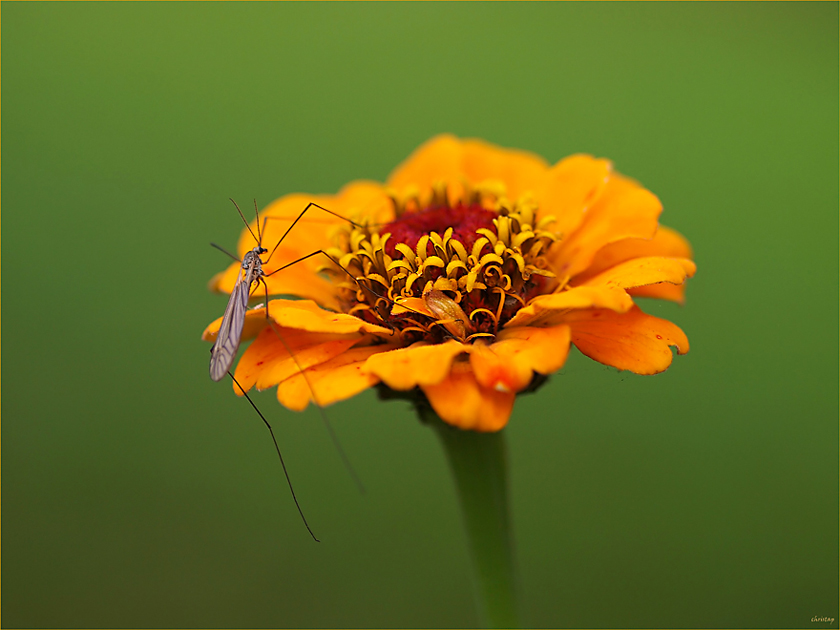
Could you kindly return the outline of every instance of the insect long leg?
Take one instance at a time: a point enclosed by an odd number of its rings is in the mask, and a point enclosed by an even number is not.
[[[387,223],[368,223],[360,224],[355,222],[340,214],[322,207],[311,202],[300,214],[293,222],[304,221],[304,215],[310,207],[316,207],[323,210],[331,215],[351,224],[359,228],[366,228],[379,227]],[[269,220],[292,220],[292,216],[284,216],[270,215],[263,217],[262,228],[263,235],[265,233],[267,224]],[[305,220],[310,223],[322,223],[333,224],[334,222],[328,219],[308,218],[308,216]],[[290,231],[292,226],[290,226],[286,233]],[[279,246],[280,242],[275,247]],[[272,249],[272,254],[275,252]]]
[[[379,298],[389,299],[378,293],[369,287],[359,282],[359,279],[357,278],[325,251],[321,250],[317,250],[283,266],[268,274],[263,274],[263,277],[269,277],[297,263],[312,257],[318,254],[322,254],[337,266],[352,280],[353,280],[362,292],[368,292]]]
[[[216,244],[212,245],[233,259],[242,263],[242,270],[233,291],[220,330],[219,338],[211,351],[211,376],[217,381],[228,372],[238,347],[247,304],[253,285],[263,284],[266,294],[266,317],[276,336],[281,342],[307,384],[327,430],[345,466],[362,493],[366,492],[364,486],[356,473],[339,441],[323,408],[318,402],[317,395],[311,381],[273,321],[269,316],[269,291],[265,278],[318,254],[322,254],[348,275],[361,290],[378,297],[385,298],[370,287],[364,285],[335,259],[324,251],[319,250],[289,263],[268,274],[262,272],[262,265],[266,264],[295,225],[302,220],[308,211],[314,207],[360,228],[365,227],[311,201],[292,222],[278,241],[264,262],[260,256],[266,251],[261,245],[269,219],[286,219],[290,217],[264,216],[261,226],[258,207],[255,199],[256,235],[236,202],[230,199],[257,245],[242,261],[236,256]],[[253,406],[268,427],[277,446],[272,429],[249,397],[248,402]],[[221,330],[230,328],[224,335]],[[295,496],[295,504],[300,509]],[[288,476],[283,463],[284,473]]]
[[[228,374],[239,389],[262,420],[269,431],[277,453],[285,476],[292,496],[295,504],[303,522],[311,536],[316,542],[320,542],[313,532],[307,521],[297,498],[286,466],[281,451],[272,427],[230,371],[228,371]]]
[[[211,241],[210,245],[223,253],[235,261],[242,263],[242,261],[240,258],[221,246]],[[258,238],[261,239],[263,234],[265,233],[265,229],[268,221],[272,219],[286,219],[287,217],[268,216],[263,218],[262,225],[262,230],[260,234],[258,231]]]
[[[283,266],[268,274],[263,274],[263,278],[268,277],[295,264],[318,254],[322,254],[325,256],[345,273],[357,286],[363,293],[368,293],[378,298],[394,303],[391,299],[373,290],[370,286],[360,283],[358,278],[355,276],[335,259],[323,250],[317,250]],[[401,305],[407,310],[425,316],[425,314],[409,306]],[[389,323],[385,321],[380,321],[381,325],[391,328],[395,334],[397,330]]]
[[[318,254],[323,254],[342,269],[346,273],[358,283],[358,280],[353,276],[331,256],[324,251],[319,249],[280,267],[272,272],[264,274],[264,277],[269,277],[296,264],[314,256]]]
[[[257,247],[251,253],[251,265],[245,278],[240,274],[228,304],[217,341],[212,351],[211,360],[211,377],[215,380],[222,378],[232,364],[238,346],[248,300],[252,288],[262,282],[266,290],[266,316],[268,320],[268,286],[263,279],[262,262],[257,256],[266,251],[260,244],[264,231],[260,229],[259,213],[255,203],[255,210],[257,214],[257,235],[248,227],[250,233],[257,241]],[[341,445],[333,428],[324,410],[317,400],[317,396],[307,375],[272,320],[268,321],[275,334],[284,346],[308,385],[328,433],[344,464],[360,491],[365,492],[364,486]],[[234,255],[217,245],[211,244],[231,258],[237,259]],[[244,222],[244,217],[237,204],[233,202]]]
[[[263,276],[261,255],[267,251],[261,246],[264,230],[260,228],[259,212],[255,201],[256,224],[257,234],[255,235],[236,202],[230,199],[257,245],[241,260],[217,244],[210,244],[242,264],[218,332],[216,342],[211,349],[210,375],[213,380],[219,381],[227,373],[263,421],[270,433],[294,501],[305,526],[314,540],[320,542],[312,531],[303,513],[295,493],[281,452],[272,427],[229,370],[239,345],[247,306],[253,285],[262,282],[266,290],[266,315],[268,319],[268,288]],[[317,396],[310,380],[273,321],[269,320],[269,324],[288,352],[309,387],[327,429],[345,465],[362,492],[364,487],[353,469],[332,428],[325,413],[317,400]],[[276,251],[282,241],[292,228],[312,205],[321,208],[316,204],[310,204],[295,220],[271,252]],[[344,218],[328,209],[320,208],[337,217]]]
[[[326,212],[336,217],[348,222],[356,227],[362,228],[363,226],[333,211],[323,207],[311,201],[298,216],[294,220],[281,237],[270,253],[264,264],[267,264],[277,249],[292,229],[302,218],[310,208],[314,207]],[[270,217],[265,217],[266,221],[271,218],[282,218],[280,217]]]
[[[300,374],[306,383],[321,417],[323,423],[345,467],[351,476],[362,495],[366,492],[365,486],[356,472],[340,442],[324,409],[318,400],[316,391],[305,370],[300,364],[295,356],[293,351],[280,332],[274,321],[270,318],[269,311],[269,297],[267,284],[261,278],[260,280],[264,286],[266,299],[266,318],[270,326],[288,354],[296,366]]]

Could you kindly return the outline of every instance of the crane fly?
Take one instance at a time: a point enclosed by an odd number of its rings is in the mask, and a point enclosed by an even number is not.
[[[251,251],[247,252],[241,261],[235,256],[215,243],[211,245],[242,264],[234,287],[231,292],[214,345],[211,349],[210,374],[211,379],[218,382],[229,372],[239,346],[252,286],[262,284],[266,292],[266,318],[270,320],[268,312],[268,286],[264,279],[318,254],[323,254],[342,269],[358,284],[358,280],[323,250],[317,250],[268,273],[263,272],[263,264],[267,263],[292,229],[311,207],[315,207],[359,227],[357,223],[319,205],[310,202],[286,230],[272,250],[265,262],[260,257],[269,251],[262,246],[262,237],[268,220],[282,218],[270,216],[263,218],[263,229],[260,228],[259,214],[255,200],[256,224],[257,234],[255,235],[236,202],[231,199],[239,214],[257,244]],[[279,338],[283,338],[270,321]]]
[[[268,252],[261,244],[261,233],[258,219],[257,224],[258,235],[256,247],[246,253],[241,262],[241,269],[225,310],[216,340],[211,350],[210,373],[212,381],[220,381],[228,372],[234,360],[239,346],[252,285],[261,283],[265,284],[263,276],[261,255]],[[242,214],[237,205],[237,210]]]

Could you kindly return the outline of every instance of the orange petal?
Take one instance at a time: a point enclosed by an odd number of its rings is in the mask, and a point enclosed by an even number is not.
[[[362,339],[362,334],[338,335],[327,333],[316,333],[274,326],[265,328],[243,354],[236,368],[234,376],[242,388],[247,391],[255,384],[259,391],[269,388],[309,367],[322,363],[346,351]],[[239,388],[234,383],[234,391],[241,395]]]
[[[331,282],[305,266],[294,266],[266,278],[269,296],[290,295],[314,300],[325,307],[338,310],[339,305],[335,295],[335,289]],[[234,286],[240,274],[241,267],[240,263],[234,263],[225,271],[216,275],[210,285],[212,290],[228,293],[232,292]],[[265,287],[255,284],[251,286],[253,300],[265,299]]]
[[[462,141],[463,153],[463,172],[468,180],[475,183],[491,180],[502,182],[506,188],[508,197],[512,200],[516,200],[524,193],[535,190],[542,182],[549,167],[543,158],[527,151],[508,149],[477,139],[466,139]]]
[[[392,330],[372,324],[350,315],[324,310],[311,300],[291,300],[277,299],[269,302],[269,312],[272,319],[282,327],[313,332],[344,334],[359,332],[371,334],[386,340],[392,339],[394,335]],[[246,311],[242,340],[251,339],[267,325],[266,308],[264,306]],[[208,341],[214,341],[219,330],[222,318],[218,318],[205,329],[201,339]]]
[[[285,295],[311,299],[327,309],[340,310],[340,304],[335,294],[335,286],[329,281],[318,274],[307,272],[299,272],[293,267],[266,278],[269,296]],[[259,298],[260,291],[265,297],[265,288],[257,287],[255,297]]]
[[[250,310],[246,312],[243,329],[240,340],[243,341],[256,337],[259,332],[268,324],[264,308]],[[202,335],[202,339],[206,341],[215,341],[223,318],[219,317],[206,328]]]
[[[279,402],[291,410],[298,411],[305,409],[311,400],[320,406],[326,406],[353,396],[379,382],[379,378],[365,370],[364,366],[366,361],[377,353],[387,352],[389,346],[378,345],[350,349],[330,360],[308,369],[278,384],[277,395]]]
[[[559,370],[565,362],[570,344],[571,332],[568,326],[563,325],[545,328],[519,327],[504,329],[499,335],[496,342],[489,346],[476,342],[470,355],[470,361],[477,380],[482,386],[500,391],[515,392],[523,390],[530,384],[534,372],[546,375]]]
[[[443,134],[432,138],[424,143],[411,154],[407,159],[393,170],[387,181],[387,185],[399,189],[414,186],[426,188],[439,181],[458,181],[462,173],[461,168],[463,153],[460,140],[451,134]]]
[[[580,225],[588,208],[598,197],[604,189],[613,168],[609,161],[582,154],[568,157],[560,161],[547,172],[544,183],[536,193],[536,200],[539,204],[541,217],[549,215],[556,217],[556,223],[552,224],[552,230],[562,235],[569,235]]]
[[[363,332],[371,334],[390,340],[394,335],[392,330],[369,323],[351,315],[324,310],[310,300],[273,300],[268,304],[270,317],[282,327],[308,331],[341,334],[357,332]],[[255,309],[254,312],[264,312],[264,309]]]
[[[491,180],[503,183],[510,198],[515,199],[526,191],[532,190],[539,184],[548,166],[541,157],[525,151],[507,149],[476,139],[462,140],[452,135],[444,134],[433,138],[414,151],[411,156],[394,170],[388,180],[388,185],[399,190],[414,186],[422,192],[430,190],[434,183],[442,181],[449,183],[450,195],[454,198],[460,196],[462,179],[475,184]]]
[[[337,211],[354,220],[365,224],[386,223],[393,221],[395,217],[393,204],[382,183],[372,181],[360,180],[349,183],[340,190],[337,196]]]
[[[481,386],[472,371],[469,363],[462,362],[455,364],[447,377],[437,384],[423,385],[422,388],[434,410],[442,420],[458,428],[486,432],[494,432],[500,430],[507,424],[515,399],[515,394],[511,392],[503,392]]]
[[[673,258],[690,259],[692,254],[691,246],[684,237],[675,231],[660,225],[652,239],[625,239],[605,246],[597,253],[593,262],[587,270],[575,278],[575,284],[590,284],[591,280],[597,276],[605,274],[607,270],[630,260],[658,256]],[[672,278],[661,282],[644,282],[635,287],[627,286],[628,293],[634,296],[664,299],[684,303],[685,284]],[[693,276],[696,268],[687,269],[688,278]]]
[[[533,324],[537,322],[543,323],[559,313],[573,309],[606,308],[619,312],[627,312],[633,305],[632,300],[625,291],[615,288],[582,286],[568,289],[559,293],[538,296],[530,301],[528,305],[519,310],[513,318],[506,324],[506,328]]]
[[[369,359],[365,367],[370,372],[376,375],[391,388],[397,390],[409,390],[416,386],[440,383],[448,374],[454,358],[461,353],[469,351],[471,347],[454,340],[450,340],[442,344],[429,345],[419,342],[409,347],[376,354]]]
[[[649,257],[631,259],[608,269],[586,281],[584,286],[599,286],[629,289],[663,282],[675,285],[681,284],[689,277],[693,276],[696,270],[696,265],[691,260],[684,258]]]
[[[677,285],[665,282],[663,283],[653,284],[645,286],[628,289],[627,291],[631,296],[670,300],[684,305],[685,299],[685,284]]]
[[[210,291],[231,293],[241,273],[241,263],[235,262],[228,266],[225,270],[214,275],[209,284]]]
[[[586,270],[592,262],[597,251],[609,243],[628,238],[652,238],[657,228],[657,221],[662,208],[657,197],[631,180],[614,174],[609,180],[601,195],[587,212],[581,224],[573,233],[556,245],[549,254],[553,271],[560,277],[572,277]]]
[[[652,239],[629,238],[617,241],[602,247],[596,254],[588,269],[576,279],[578,283],[622,262],[635,258],[654,256],[661,256],[677,258],[693,258],[692,248],[687,240],[675,230],[659,225]]]
[[[678,353],[683,354],[689,351],[689,342],[682,330],[671,322],[645,314],[637,306],[630,311],[622,314],[602,309],[572,313],[566,319],[572,330],[572,341],[582,353],[599,362],[624,370],[629,370],[639,374],[653,374],[664,371],[672,362],[672,353],[669,346],[676,346]]]

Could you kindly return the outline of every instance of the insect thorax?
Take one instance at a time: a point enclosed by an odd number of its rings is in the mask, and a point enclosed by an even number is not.
[[[265,252],[266,250],[260,247],[257,247],[246,253],[242,261],[242,269],[246,270],[249,268],[253,268],[256,275],[260,275],[262,270],[261,268],[262,262],[260,258],[260,254]]]

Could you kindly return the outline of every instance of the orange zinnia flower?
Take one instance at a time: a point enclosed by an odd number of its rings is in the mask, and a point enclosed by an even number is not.
[[[313,207],[295,227],[263,268],[267,273],[318,250],[324,251],[267,278],[269,294],[298,297],[269,302],[270,326],[263,307],[248,311],[242,339],[255,338],[236,366],[235,377],[244,389],[277,387],[278,400],[289,409],[303,410],[312,399],[323,406],[352,396],[380,382],[399,392],[420,388],[435,412],[447,423],[465,429],[494,432],[506,426],[517,393],[528,388],[535,374],[547,375],[562,368],[572,343],[584,354],[604,364],[643,375],[664,371],[672,361],[671,345],[682,355],[690,348],[685,334],[674,323],[645,314],[632,300],[636,295],[683,302],[685,280],[696,272],[688,242],[679,233],[658,224],[661,202],[638,183],[614,172],[610,161],[577,154],[550,166],[537,155],[443,134],[428,141],[392,173],[386,184],[363,181],[350,183],[335,196],[288,195],[265,207],[264,245],[270,250],[309,201],[352,220],[353,224]],[[212,289],[230,292],[241,271],[237,263],[211,280]],[[254,247],[253,236],[245,229],[237,246],[240,256]],[[221,323],[218,319],[205,330],[204,339],[213,341]]]

